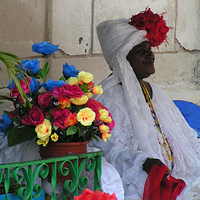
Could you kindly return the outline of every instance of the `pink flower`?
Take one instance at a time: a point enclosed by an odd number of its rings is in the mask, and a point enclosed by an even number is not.
[[[80,96],[84,95],[84,93],[79,86],[75,85],[72,85],[66,84],[61,87],[58,87],[54,89],[52,93],[55,98],[60,98],[62,97],[67,98],[71,98],[82,97]]]
[[[92,109],[96,114],[96,120],[99,120],[100,115],[99,112],[100,109],[106,109],[106,110],[108,109],[99,102],[94,99],[89,99],[86,105],[88,107]]]
[[[20,80],[20,84],[23,90],[26,94],[29,93],[30,93],[29,82],[28,80],[27,82],[24,80]],[[16,89],[16,85],[15,87],[11,89],[11,94],[10,92],[11,97],[16,97],[20,96],[20,94],[17,88]]]
[[[56,108],[52,110],[51,113],[52,116],[54,120],[53,123],[53,125],[62,129],[65,129],[66,127],[66,120],[68,117],[70,113],[71,112],[67,109],[58,109]]]
[[[110,132],[115,126],[115,120],[114,122],[113,118],[111,123],[107,123],[107,124],[110,129]],[[111,118],[113,117],[111,116],[110,114]]]
[[[22,124],[27,125],[36,125],[41,124],[44,120],[44,116],[42,112],[39,107],[35,106],[33,106],[29,111],[27,115],[25,115],[25,117],[21,120]]]
[[[74,200],[117,200],[117,199],[115,194],[111,194],[110,196],[110,194],[99,191],[92,191],[88,189],[85,189],[81,195],[74,197]]]
[[[108,111],[108,109],[102,104],[94,99],[89,99],[86,105],[87,105],[87,107],[91,108],[96,114],[95,123],[97,126],[101,125],[103,123],[100,119],[100,115],[99,110],[104,109]],[[111,123],[106,123],[107,127],[108,125],[111,131],[114,128],[115,124],[114,119],[113,121],[113,118]],[[112,119],[112,116],[110,112],[109,115]]]
[[[44,93],[39,95],[38,98],[38,103],[40,106],[45,108],[49,106],[51,102],[52,96],[51,92],[46,92]]]

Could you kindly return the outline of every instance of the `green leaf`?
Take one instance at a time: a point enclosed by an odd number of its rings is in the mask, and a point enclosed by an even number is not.
[[[15,127],[8,129],[7,133],[8,137],[8,146],[13,146],[21,143],[26,141],[34,139],[36,137],[36,133],[34,127],[24,126],[26,127]]]
[[[58,79],[61,80],[65,81],[66,80],[64,76],[62,76]]]
[[[11,57],[15,59],[19,59],[18,58],[16,55],[6,52],[0,52],[0,54],[3,54],[7,56]]]
[[[87,91],[88,93],[88,85],[85,83],[79,86],[82,90],[82,91],[86,93]]]
[[[77,128],[76,126],[72,126],[68,128],[66,132],[66,134],[67,136],[76,134],[78,129]]]
[[[16,56],[12,54],[5,52],[0,52],[0,61],[3,62],[6,67],[7,71],[9,75],[9,78],[14,81],[15,84],[24,102],[24,106],[27,103],[29,107],[31,106],[28,101],[27,99],[28,99],[26,95],[21,86],[20,81],[17,77],[17,73],[20,72],[24,73],[17,67],[17,64],[19,64],[19,58]]]
[[[48,62],[46,62],[41,70],[39,71],[38,76],[40,78],[45,82],[48,74],[49,72],[49,66]]]
[[[49,65],[47,61],[44,65],[43,69],[44,77],[46,78],[48,74],[49,70]]]

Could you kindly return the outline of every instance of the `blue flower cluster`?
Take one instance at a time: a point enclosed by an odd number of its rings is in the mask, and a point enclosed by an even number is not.
[[[32,51],[38,53],[45,55],[49,55],[54,53],[59,50],[59,46],[49,43],[51,42],[44,41],[42,42],[36,43],[32,45]]]
[[[21,65],[20,65],[23,70],[29,73],[34,75],[38,73],[40,70],[40,61],[37,59],[34,59],[30,60],[23,60],[21,61]]]
[[[35,93],[40,89],[41,85],[39,81],[35,78],[32,78],[30,81],[30,91],[31,93]],[[9,81],[8,85],[7,86],[8,89],[12,89],[16,87],[14,81]]]
[[[30,82],[30,89],[31,93],[35,93],[40,89],[41,85],[39,81],[35,78],[32,78]]]
[[[64,85],[66,83],[62,80],[57,80],[59,81],[53,80],[49,80],[42,84],[42,85],[46,90],[50,91],[57,87],[60,87]]]
[[[68,65],[67,63],[63,65],[63,76],[64,74],[65,78],[72,77],[76,77],[80,71],[76,69],[76,67],[72,65]]]
[[[3,113],[0,117],[0,132],[4,132],[12,123],[12,121],[8,115],[9,114]]]

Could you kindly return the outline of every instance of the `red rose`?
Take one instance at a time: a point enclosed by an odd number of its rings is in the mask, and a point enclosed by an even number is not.
[[[83,96],[81,95],[85,95],[84,94],[80,87],[76,85],[71,85],[67,84],[63,86],[64,90],[63,89],[64,95],[65,96],[71,98],[77,98]]]
[[[44,121],[44,116],[42,112],[39,107],[35,106],[33,106],[26,116],[21,120],[21,123],[25,125],[35,125],[33,126],[40,124]]]
[[[99,191],[92,191],[88,189],[85,189],[81,195],[74,197],[74,200],[98,200],[96,199],[101,200],[117,200],[116,196],[115,194],[111,194],[110,196],[110,194]]]
[[[84,96],[84,94],[80,87],[75,85],[72,85],[66,84],[61,87],[58,87],[54,89],[52,93],[55,98],[62,98],[60,97],[68,98],[72,98],[81,97],[83,94]]]
[[[51,102],[52,96],[51,92],[46,92],[44,93],[39,95],[38,98],[38,103],[41,107],[45,107],[45,108],[49,106]]]
[[[98,121],[100,116],[99,111],[101,109],[106,109],[106,110],[108,109],[99,102],[94,99],[89,99],[86,105],[88,105],[86,106],[90,108],[95,112],[96,116],[96,120]]]
[[[70,111],[66,109],[58,109],[56,108],[52,110],[51,113],[51,114],[53,118],[53,125],[62,129],[65,129],[66,127],[66,120],[68,117],[70,113]]]

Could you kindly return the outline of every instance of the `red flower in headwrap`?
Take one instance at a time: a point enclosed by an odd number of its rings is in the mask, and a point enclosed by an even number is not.
[[[152,47],[159,46],[162,42],[166,40],[168,31],[169,31],[169,27],[166,24],[165,20],[163,19],[163,15],[159,15],[152,12],[150,8],[136,15],[133,15],[130,20],[129,24],[135,26],[137,29],[142,30],[146,30],[147,34],[146,33],[146,37],[150,43]]]

